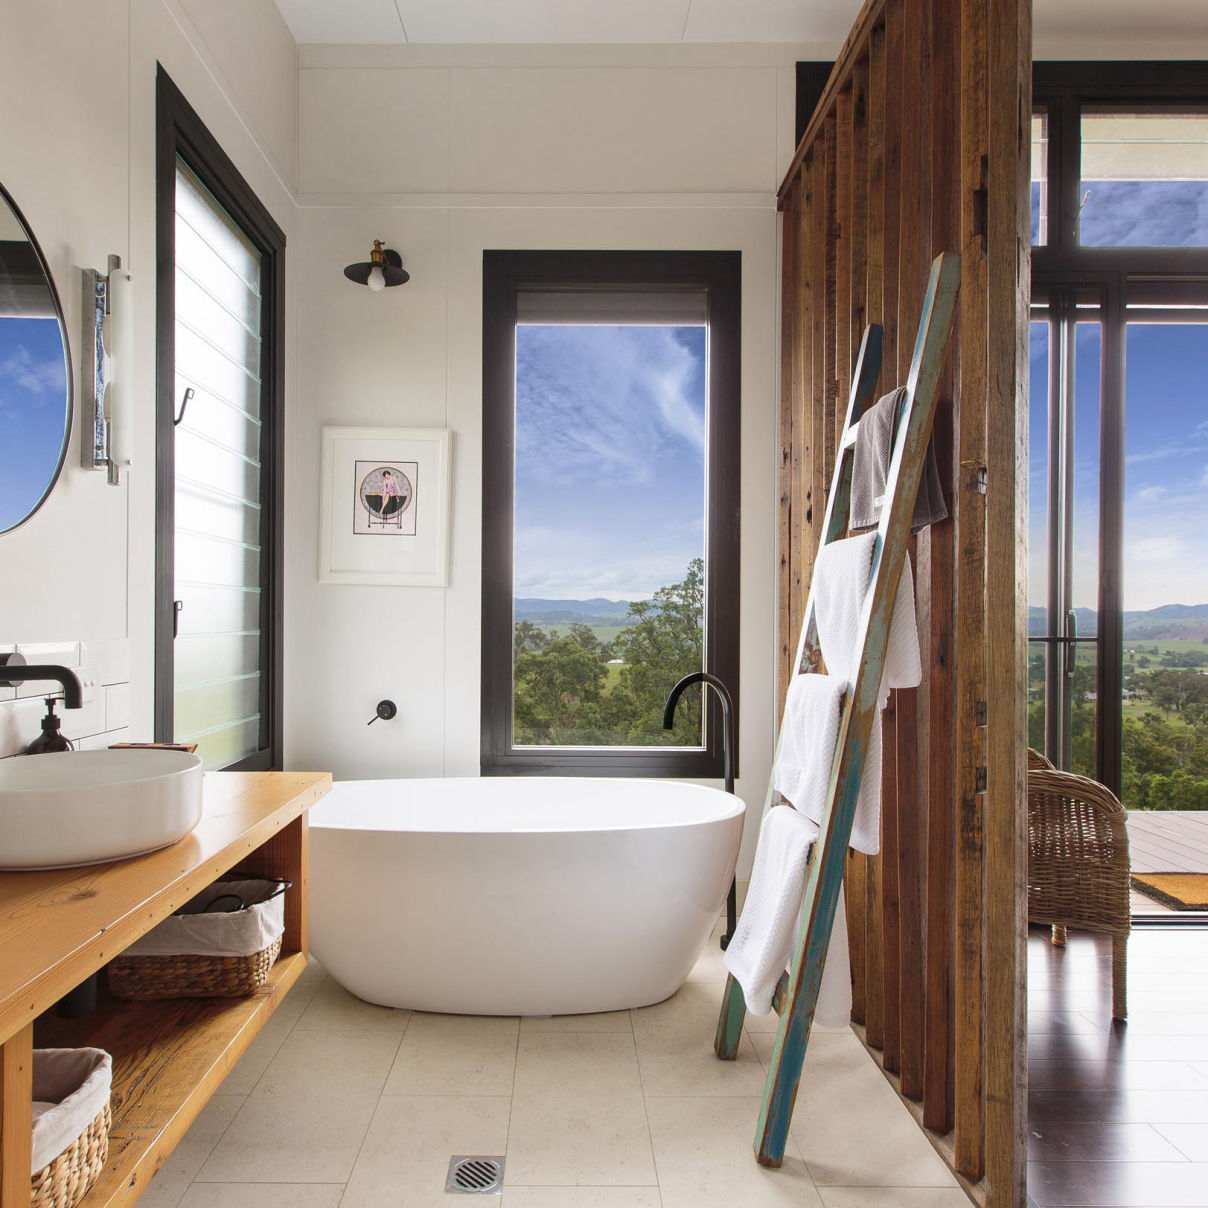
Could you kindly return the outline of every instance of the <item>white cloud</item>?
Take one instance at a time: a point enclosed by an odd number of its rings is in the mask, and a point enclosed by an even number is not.
[[[551,483],[569,484],[586,475],[623,485],[652,481],[661,451],[685,445],[699,453],[704,447],[703,401],[690,395],[698,360],[664,327],[529,326],[519,329],[517,344],[517,473]]]

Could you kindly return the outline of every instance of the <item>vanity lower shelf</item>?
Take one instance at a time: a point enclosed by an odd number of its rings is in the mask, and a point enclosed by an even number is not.
[[[208,772],[203,788],[204,809],[201,824],[177,844],[142,857],[86,868],[23,873],[0,873],[0,1208],[30,1208],[32,1052],[35,1042],[42,1047],[102,1047],[114,1056],[114,1076],[109,1161],[81,1203],[84,1208],[125,1208],[135,1202],[225,1076],[307,965],[307,810],[329,790],[331,779],[326,773]],[[58,1000],[205,887],[234,868],[292,882],[285,898],[284,953],[257,994],[242,999],[103,1000],[94,1014],[69,1022],[48,1014]]]
[[[268,1017],[306,966],[306,956],[296,953],[278,959],[262,989],[247,999],[197,999],[136,1002],[103,1000],[94,1015],[77,1021],[46,1017],[34,1027],[37,1047],[96,1046],[111,1052],[114,1063],[109,1157],[98,1180],[80,1202],[79,1208],[116,1208],[135,1202]]]

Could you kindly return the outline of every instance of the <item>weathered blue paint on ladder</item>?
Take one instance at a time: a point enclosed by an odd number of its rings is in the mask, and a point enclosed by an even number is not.
[[[952,324],[960,280],[960,256],[945,252],[933,263],[907,383],[907,396],[895,439],[873,554],[869,589],[858,626],[861,654],[855,679],[845,701],[825,810],[808,875],[803,912],[805,924],[790,964],[787,986],[778,997],[780,1020],[754,1144],[758,1163],[778,1168],[782,1161],[834,920],[866,753],[874,724],[879,724],[879,695],[890,621],[907,550],[914,507],[935,414],[939,374]],[[855,426],[872,398],[881,361],[881,330],[872,326],[864,333],[827,506],[822,545],[841,538],[847,532]],[[740,986],[728,979],[714,1046],[719,1058],[733,1059],[746,1006]],[[812,584],[794,663],[795,674],[816,669],[817,648]],[[764,811],[772,805],[773,790],[769,785]]]

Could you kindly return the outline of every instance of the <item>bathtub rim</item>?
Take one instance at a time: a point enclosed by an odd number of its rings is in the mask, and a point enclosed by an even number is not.
[[[679,829],[721,824],[746,815],[746,802],[737,793],[729,794],[717,786],[667,778],[540,776],[499,776],[405,777],[400,776],[337,780],[328,795],[314,806],[308,815],[309,829],[370,834],[405,834],[441,836],[576,835]],[[477,784],[484,782],[513,782],[538,781],[545,783],[583,784],[650,787],[663,784],[730,798],[731,806],[728,811],[701,818],[622,822],[617,824],[568,827],[540,826],[500,826],[448,827],[369,824],[355,825],[324,818],[340,806],[338,789],[343,785],[364,785],[448,783]]]

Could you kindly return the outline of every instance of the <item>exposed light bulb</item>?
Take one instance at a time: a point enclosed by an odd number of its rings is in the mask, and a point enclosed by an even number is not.
[[[380,266],[374,265],[370,272],[366,283],[368,288],[374,292],[381,292],[385,287],[385,280],[383,272]]]

